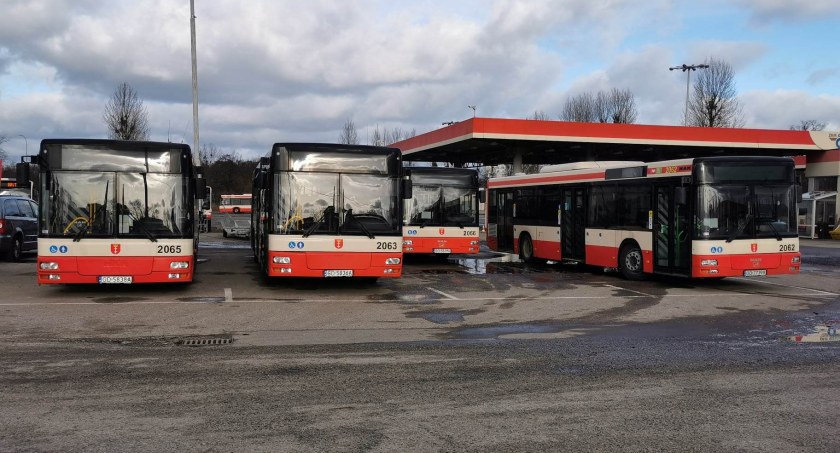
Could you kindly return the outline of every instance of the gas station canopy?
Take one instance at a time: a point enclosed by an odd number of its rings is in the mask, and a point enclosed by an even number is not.
[[[436,130],[401,141],[391,145],[401,149],[406,161],[450,162],[459,165],[494,165],[510,163],[520,159],[520,164],[553,164],[583,161],[610,160],[626,160],[653,161],[702,156],[731,155],[791,156],[804,155],[822,158],[827,150],[838,151],[838,134],[821,131],[770,130],[648,125],[484,118],[472,118]]]

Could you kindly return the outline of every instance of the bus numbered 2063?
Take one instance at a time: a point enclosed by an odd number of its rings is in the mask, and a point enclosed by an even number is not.
[[[252,246],[256,260],[264,274],[271,277],[400,277],[402,270],[403,243],[402,230],[403,197],[411,197],[410,180],[404,179],[400,151],[395,148],[349,145],[300,143],[279,143],[274,145],[270,153],[261,159],[253,178]]]
[[[709,157],[658,162],[585,162],[544,167],[541,173],[492,179],[488,182],[488,246],[493,250],[517,252],[525,261],[573,261],[606,268],[618,268],[627,279],[641,279],[652,273],[696,278],[747,277],[798,273],[800,269],[799,243],[796,220],[796,206],[801,194],[795,179],[794,159],[771,157]]]
[[[412,197],[406,201],[403,229],[403,252],[410,254],[432,254],[447,256],[452,253],[459,254],[473,254],[479,252],[478,197],[478,172],[474,169],[435,167],[411,167],[406,169],[412,184]]]
[[[40,229],[38,242],[37,279],[39,284],[91,284],[180,283],[192,281],[195,267],[197,206],[194,199],[204,196],[205,182],[196,173],[189,146],[181,144],[131,141],[64,139],[48,139],[41,142],[39,154],[31,159],[40,165],[39,214]]]

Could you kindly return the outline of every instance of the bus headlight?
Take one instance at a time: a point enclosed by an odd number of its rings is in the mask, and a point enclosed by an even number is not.
[[[479,241],[471,241],[470,244],[471,246],[475,246],[479,245]]]
[[[707,259],[705,260],[701,260],[701,266],[716,266],[718,265],[718,261],[714,259]]]
[[[60,265],[56,262],[41,262],[39,266],[41,270],[58,270]]]
[[[286,256],[274,256],[272,260],[274,264],[290,264],[291,260],[290,257]]]
[[[403,241],[404,246],[405,245],[411,246],[413,245],[413,241],[411,239],[407,239]]]
[[[189,262],[185,261],[174,261],[170,263],[170,268],[173,269],[188,269],[189,267]]]
[[[385,263],[387,265],[396,265],[400,264],[401,260],[400,258],[386,258]]]
[[[801,259],[801,257],[800,256],[796,256],[792,258],[791,262],[794,263],[800,263]]]

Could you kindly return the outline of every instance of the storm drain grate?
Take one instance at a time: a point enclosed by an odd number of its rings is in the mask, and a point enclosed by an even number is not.
[[[184,339],[180,344],[183,346],[205,346],[226,345],[232,342],[232,338],[206,338],[202,339]]]

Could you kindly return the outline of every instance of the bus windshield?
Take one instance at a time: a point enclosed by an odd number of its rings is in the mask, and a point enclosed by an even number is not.
[[[474,190],[468,187],[453,187],[430,185],[414,185],[412,199],[405,213],[405,225],[418,226],[474,226],[477,221],[477,197]]]
[[[352,174],[317,172],[281,172],[277,177],[279,201],[275,222],[278,234],[332,234],[371,235],[381,233],[397,233],[399,229],[398,209],[399,195],[399,179],[386,176],[365,174]],[[383,204],[382,200],[388,200],[387,204]]]
[[[177,238],[192,234],[187,197],[187,179],[181,175],[169,174],[122,172],[100,172],[54,171],[52,175],[53,183],[49,189],[48,203],[44,203],[45,233],[51,236],[80,237],[118,237]]]
[[[797,237],[795,190],[791,184],[709,184],[698,186],[696,230],[698,239],[725,239],[730,240],[742,238],[771,237]]]

